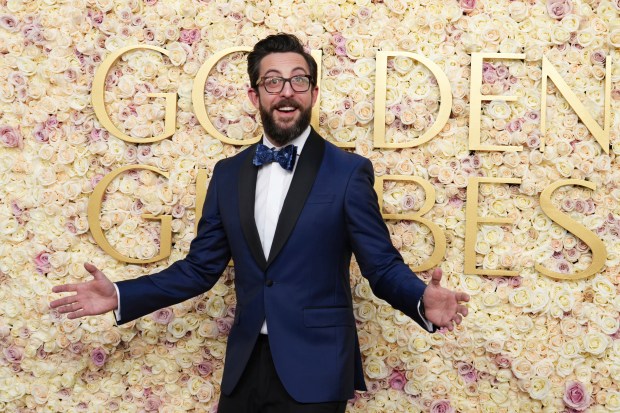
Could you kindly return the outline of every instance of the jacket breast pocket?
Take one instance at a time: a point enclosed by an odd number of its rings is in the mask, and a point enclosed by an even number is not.
[[[303,309],[304,315],[304,323],[306,327],[323,327],[346,326],[355,326],[355,322],[352,310],[350,307],[312,307]]]
[[[331,203],[335,200],[335,195],[333,194],[316,194],[309,196],[306,201],[306,204],[322,204]]]

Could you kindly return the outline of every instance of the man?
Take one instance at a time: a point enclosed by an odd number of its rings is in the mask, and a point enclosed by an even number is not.
[[[317,100],[317,64],[294,35],[278,34],[258,42],[248,57],[248,72],[252,83],[247,95],[260,112],[264,128],[263,144],[255,145],[217,164],[212,175],[197,235],[186,258],[156,274],[113,284],[90,263],[84,266],[95,278],[91,282],[54,287],[54,292],[72,292],[76,294],[53,301],[51,306],[73,318],[116,310],[118,322],[123,323],[205,292],[213,286],[232,256],[234,260],[237,303],[234,324],[229,334],[219,412],[343,412],[355,389],[365,389],[349,283],[350,255],[355,254],[363,275],[367,277],[375,294],[403,312],[430,331],[436,326],[452,329],[468,312],[462,303],[470,298],[465,294],[452,292],[440,286],[441,270],[435,270],[428,287],[412,273],[392,244],[381,216],[373,184],[374,177],[371,163],[367,159],[341,150],[324,140],[309,126],[312,107]]]

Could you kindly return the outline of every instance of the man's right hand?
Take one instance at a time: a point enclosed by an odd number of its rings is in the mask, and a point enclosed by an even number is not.
[[[67,292],[74,292],[76,293],[50,302],[50,308],[57,309],[61,313],[67,313],[68,319],[73,319],[85,316],[99,315],[117,309],[118,303],[117,293],[113,283],[98,269],[93,264],[85,263],[84,267],[95,279],[83,283],[67,284],[53,287],[52,291],[56,293]]]

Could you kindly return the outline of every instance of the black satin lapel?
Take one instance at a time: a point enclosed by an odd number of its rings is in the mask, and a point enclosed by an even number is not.
[[[268,260],[267,266],[275,259],[288,239],[304,206],[305,202],[312,187],[321,164],[323,157],[325,146],[324,140],[313,129],[302,150],[289,190],[287,194],[280,214]]]
[[[267,265],[256,225],[254,213],[255,209],[255,199],[257,175],[258,168],[251,163],[255,152],[255,145],[248,151],[248,155],[243,162],[240,172],[238,190],[239,188],[239,206],[241,227],[252,254],[259,266],[264,270]]]

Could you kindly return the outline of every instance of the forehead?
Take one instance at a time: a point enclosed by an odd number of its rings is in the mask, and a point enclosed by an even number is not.
[[[303,56],[297,53],[291,52],[287,52],[285,53],[271,53],[263,58],[260,63],[260,69],[259,71],[261,76],[269,73],[286,75],[295,72],[302,72],[308,74],[309,72],[309,68]]]

